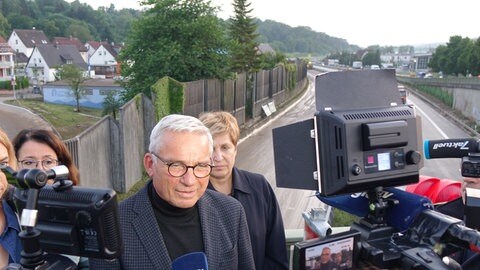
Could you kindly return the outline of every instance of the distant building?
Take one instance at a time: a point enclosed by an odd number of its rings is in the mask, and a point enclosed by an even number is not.
[[[420,53],[418,54],[414,54],[413,58],[412,59],[412,67],[414,71],[423,71],[425,72],[429,70],[428,64],[431,59],[432,55],[432,53]]]
[[[410,62],[412,58],[412,55],[408,53],[386,53],[388,54],[383,54],[380,56],[382,64],[383,63],[387,63],[392,64],[396,66],[408,65]]]
[[[20,53],[15,53],[14,59],[15,67],[15,75],[18,76],[26,76],[25,70],[29,59],[28,58],[24,53],[22,53],[18,52]]]
[[[52,42],[53,44],[64,45],[75,45],[86,64],[87,62],[88,64],[88,50],[87,48],[78,38],[70,36],[69,38],[65,37],[55,37]]]
[[[11,80],[12,76],[14,76],[15,72],[14,71],[14,56],[15,54],[13,49],[9,46],[7,42],[4,38],[0,36],[0,80],[4,81],[7,80]]]
[[[100,109],[103,108],[103,103],[108,93],[113,92],[115,97],[118,99],[120,95],[124,90],[114,79],[91,79],[86,81],[81,85],[82,97],[80,100],[80,106]],[[69,105],[76,106],[76,101],[68,81],[63,80],[50,83],[43,86],[43,98],[46,103]]]
[[[45,45],[39,45],[35,47],[26,67],[26,72],[32,84],[42,84],[54,81],[58,67],[67,64],[72,64],[77,66],[81,69],[85,71],[87,70],[87,65],[81,56],[76,46],[74,45],[66,45],[49,44]]]
[[[88,51],[88,58],[87,62],[90,70],[94,70],[96,77],[108,78],[112,78],[120,75],[120,64],[118,60],[117,60],[119,52],[121,51],[122,46],[115,45],[114,43],[103,42],[93,41],[88,41],[85,45]]]
[[[263,43],[259,44],[257,52],[260,54],[264,54],[269,53],[274,54],[276,53],[274,49],[267,43]]]
[[[43,31],[39,30],[31,29],[26,30],[22,29],[14,29],[11,34],[8,40],[8,43],[13,50],[17,53],[22,53],[29,57],[30,57],[32,53],[35,46],[39,45],[43,45],[50,44],[49,40]]]

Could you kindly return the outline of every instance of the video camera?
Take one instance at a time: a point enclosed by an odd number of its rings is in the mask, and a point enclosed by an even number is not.
[[[17,172],[9,167],[2,167],[2,172],[6,173],[8,183],[15,187],[10,195],[17,211],[21,215],[20,224],[23,229],[19,235],[23,245],[21,266],[26,269],[59,269],[54,261],[49,261],[53,254],[71,255],[94,258],[111,259],[119,257],[122,249],[122,245],[118,215],[116,193],[111,189],[91,188],[73,186],[71,181],[67,179],[68,169],[64,166],[58,166],[46,171],[35,169],[24,169]],[[47,185],[47,180],[55,180],[53,185]]]
[[[467,177],[480,178],[480,144],[478,140],[471,138],[461,138],[457,139],[431,140],[424,140],[424,150],[426,159],[443,158],[461,158],[461,172],[462,176]]]
[[[424,145],[425,159],[447,158],[461,158],[461,174],[463,177],[480,178],[480,144],[478,140],[473,138],[460,138],[456,139],[432,140],[425,140]],[[480,218],[478,214],[480,211],[480,191],[476,188],[470,188],[467,186],[464,196],[465,200],[465,204],[464,219],[467,226],[473,228],[480,229]]]
[[[334,72],[318,75],[315,80],[316,113],[312,119],[282,127],[273,130],[274,157],[277,187],[316,190],[318,198],[325,203],[363,217],[351,226],[350,231],[341,235],[330,235],[323,239],[297,243],[295,251],[295,269],[314,269],[316,261],[322,259],[318,247],[328,247],[333,252],[347,252],[350,256],[350,269],[357,263],[392,269],[397,267],[405,269],[452,269],[439,258],[452,251],[468,247],[472,239],[480,239],[478,232],[464,227],[462,221],[434,212],[431,203],[427,198],[406,192],[395,187],[418,182],[420,169],[422,165],[421,146],[421,124],[413,106],[403,104],[399,94],[394,70],[370,70]],[[458,231],[468,232],[471,237],[465,240]],[[340,243],[348,243],[338,250],[334,250]],[[436,247],[441,244],[446,246],[440,250]]]

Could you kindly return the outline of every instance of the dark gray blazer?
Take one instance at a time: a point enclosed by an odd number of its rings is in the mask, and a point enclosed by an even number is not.
[[[235,270],[248,270],[255,269],[246,217],[243,208],[239,202],[232,198],[208,189],[198,202],[205,252],[207,256],[209,270],[224,269]],[[169,256],[155,217],[153,209],[147,193],[148,184],[136,194],[120,203],[119,210],[123,244],[123,252],[120,258],[112,261],[90,259],[90,269],[162,269],[171,270],[171,260]]]

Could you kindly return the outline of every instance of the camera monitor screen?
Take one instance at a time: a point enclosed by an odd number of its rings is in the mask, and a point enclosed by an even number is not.
[[[358,246],[360,238],[360,232],[353,230],[351,230],[346,232],[330,235],[322,239],[314,239],[302,241],[295,244],[294,250],[293,269],[296,270],[309,270],[332,269],[342,270],[349,269],[355,269],[355,265],[357,261],[359,249]]]
[[[40,232],[40,247],[48,253],[75,255],[79,256],[108,259],[118,258],[122,249],[122,245],[118,215],[116,193],[112,189],[89,188],[74,186],[65,190],[58,191],[51,185],[47,185],[39,190],[38,203],[37,207],[38,213],[36,227]],[[29,189],[17,189],[14,195],[14,202],[20,215],[26,206]]]

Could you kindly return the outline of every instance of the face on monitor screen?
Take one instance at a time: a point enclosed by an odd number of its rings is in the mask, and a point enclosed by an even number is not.
[[[350,231],[328,236],[323,239],[313,239],[300,242],[295,245],[294,256],[294,269],[318,270],[323,269],[337,270],[344,269],[353,269],[356,262],[357,248],[357,244],[359,240],[360,233],[356,231]]]
[[[306,249],[305,254],[306,261],[305,264],[305,269],[351,269],[352,267],[353,254],[354,244],[354,237],[348,237],[348,238],[340,240],[309,248]]]

